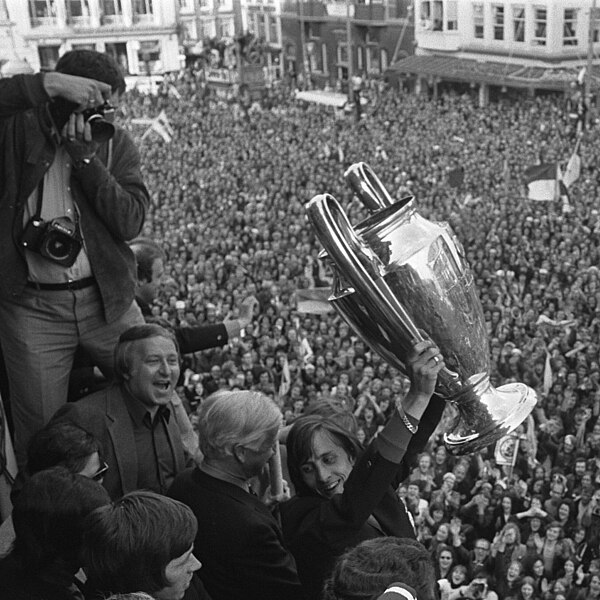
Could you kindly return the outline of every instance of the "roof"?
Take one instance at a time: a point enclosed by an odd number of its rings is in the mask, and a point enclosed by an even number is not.
[[[439,77],[444,80],[449,80],[510,86],[515,87],[527,87],[539,89],[562,90],[570,87],[576,80],[581,67],[551,67],[529,66],[517,63],[507,63],[490,60],[485,61],[447,56],[418,56],[414,55],[405,58],[390,66],[387,73],[396,74],[405,73]],[[592,76],[592,87],[600,88],[600,80],[599,76]]]

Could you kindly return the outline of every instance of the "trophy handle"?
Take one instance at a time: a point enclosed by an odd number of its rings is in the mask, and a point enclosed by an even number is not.
[[[306,206],[307,214],[327,254],[344,274],[372,312],[375,320],[382,329],[387,323],[394,323],[394,327],[406,339],[418,342],[425,339],[409,315],[392,292],[383,277],[384,266],[378,256],[358,237],[336,199],[331,194],[322,194],[314,197]],[[454,388],[459,385],[458,374],[444,368],[440,373],[445,383]],[[382,330],[391,344],[400,343],[399,339],[393,339],[389,332]]]
[[[366,162],[358,162],[350,166],[345,172],[344,177],[356,195],[362,202],[365,207],[372,213],[392,205],[395,202],[371,167]]]

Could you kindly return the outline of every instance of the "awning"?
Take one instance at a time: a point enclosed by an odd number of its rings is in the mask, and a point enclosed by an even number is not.
[[[501,86],[555,90],[565,90],[571,87],[572,82],[576,82],[581,66],[568,68],[560,67],[551,67],[527,66],[516,63],[505,63],[493,61],[482,61],[471,59],[443,56],[409,56],[391,65],[387,71],[387,75],[412,74],[427,77],[436,77],[446,81],[458,81],[470,83],[484,83]],[[600,78],[592,76],[592,88],[600,88]]]

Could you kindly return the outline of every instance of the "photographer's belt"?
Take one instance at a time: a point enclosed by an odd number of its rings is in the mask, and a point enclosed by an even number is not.
[[[67,290],[71,291],[83,289],[93,285],[97,282],[94,277],[87,277],[83,279],[61,283],[41,283],[30,281],[28,281],[26,285],[27,287],[45,291],[63,291]]]

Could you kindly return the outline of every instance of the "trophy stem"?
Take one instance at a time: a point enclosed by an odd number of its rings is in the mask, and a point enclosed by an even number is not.
[[[457,408],[458,414],[452,428],[452,432],[444,435],[444,442],[449,452],[456,455],[473,453],[481,450],[513,431],[525,420],[537,402],[536,394],[533,389],[522,383],[511,383],[495,388],[491,384],[487,375],[471,377],[479,380],[459,395],[448,400]]]

